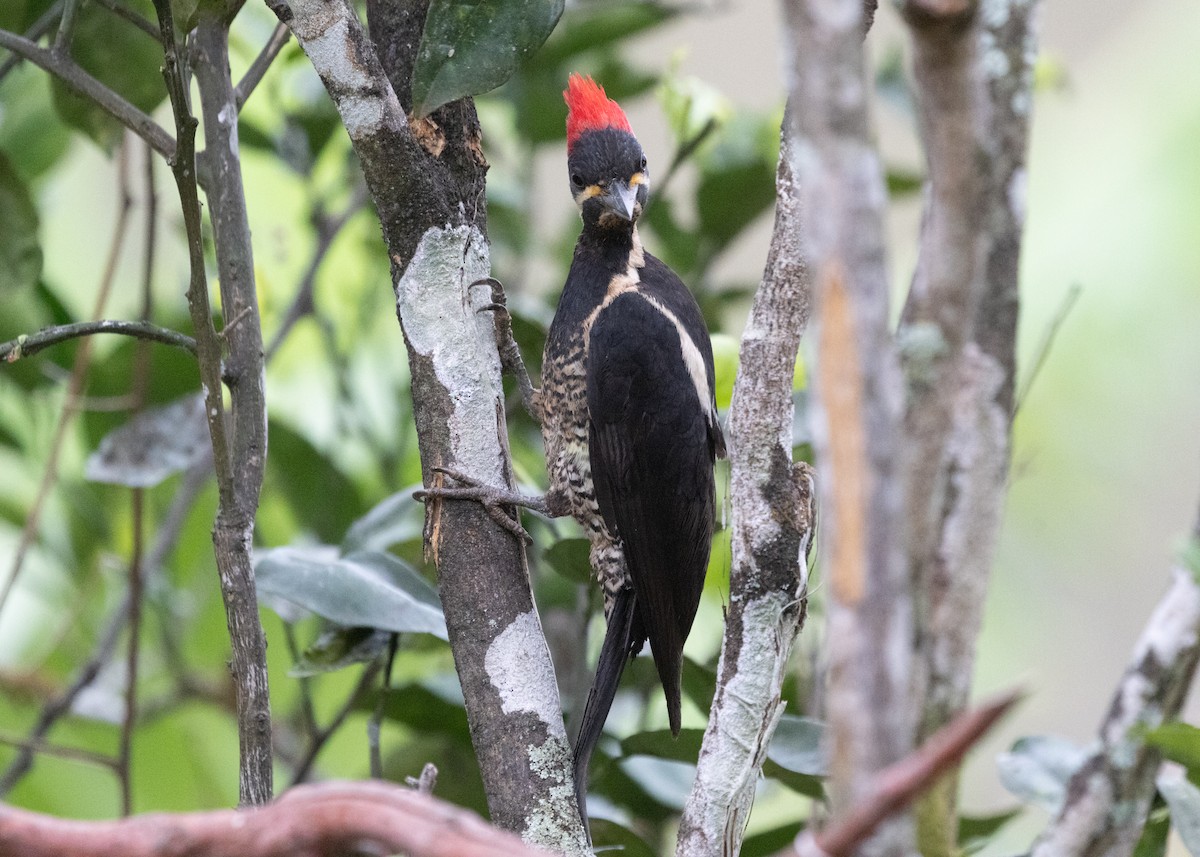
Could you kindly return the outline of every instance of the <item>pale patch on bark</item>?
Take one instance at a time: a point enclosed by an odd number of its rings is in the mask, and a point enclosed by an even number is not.
[[[561,815],[574,812],[574,790],[573,783],[568,773],[571,769],[570,760],[570,748],[564,736],[552,735],[541,746],[529,746],[529,762],[531,772],[549,782],[548,797],[539,801],[527,817],[527,824],[520,837],[527,843],[552,851],[563,848],[562,831],[574,827],[582,834],[583,830],[581,826],[570,824],[574,819],[564,820]],[[591,851],[585,837],[581,835],[578,840],[569,844],[567,854],[591,855]]]
[[[470,289],[472,283],[489,275],[489,261],[486,240],[476,226],[461,226],[447,229],[433,228],[425,233],[395,288],[400,319],[412,350],[431,360],[435,373],[448,392],[454,408],[449,423],[455,467],[490,484],[504,485],[502,460],[497,443],[499,433],[495,402],[502,394],[501,369],[491,327],[491,314],[476,312],[490,298],[485,288]]]
[[[561,738],[565,743],[566,735],[561,716],[555,678],[545,640],[536,610],[518,615],[509,626],[499,633],[488,648],[484,665],[490,680],[500,696],[503,713],[530,712],[544,723],[551,738]]]

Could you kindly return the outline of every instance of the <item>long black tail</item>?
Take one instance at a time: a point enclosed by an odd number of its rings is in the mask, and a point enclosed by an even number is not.
[[[596,670],[595,677],[586,702],[573,755],[575,791],[581,818],[590,838],[586,800],[590,759],[600,737],[625,666],[631,654],[633,621],[636,611],[636,597],[633,588],[621,589],[614,600]]]

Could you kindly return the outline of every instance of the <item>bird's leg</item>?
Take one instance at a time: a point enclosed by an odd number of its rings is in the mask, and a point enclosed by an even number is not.
[[[432,486],[415,491],[413,497],[421,502],[430,499],[474,500],[480,503],[495,522],[517,537],[528,543],[532,542],[530,535],[522,526],[517,515],[510,514],[504,507],[526,508],[550,518],[561,517],[569,513],[569,507],[564,496],[552,490],[541,496],[524,494],[512,489],[487,484],[469,475],[450,468],[432,467],[432,471],[460,483],[456,486]]]
[[[471,283],[471,288],[483,285],[489,286],[491,291],[491,302],[478,308],[477,312],[493,311],[494,315],[495,338],[503,372],[511,375],[516,379],[522,402],[528,413],[540,424],[542,420],[539,395],[540,391],[534,388],[512,331],[511,316],[507,308],[505,295],[502,284],[496,278],[488,277]]]

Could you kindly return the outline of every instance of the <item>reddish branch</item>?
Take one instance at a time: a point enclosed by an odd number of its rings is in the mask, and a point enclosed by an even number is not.
[[[791,849],[782,852],[776,857],[847,857],[886,819],[906,806],[944,775],[956,768],[964,755],[1022,696],[1014,691],[995,701],[963,714],[935,733],[915,752],[878,773],[872,780],[863,799],[845,813],[841,820],[816,834],[806,831],[799,836]]]
[[[413,857],[533,857],[546,854],[522,843],[515,835],[491,827],[474,814],[413,790],[381,782],[336,782],[294,788],[272,804],[247,810],[225,810],[185,814],[152,814],[112,821],[68,821],[0,805],[0,853],[34,857],[341,857],[348,853],[404,853]]]

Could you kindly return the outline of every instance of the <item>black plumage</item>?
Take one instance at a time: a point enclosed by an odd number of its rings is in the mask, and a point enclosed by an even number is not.
[[[621,110],[592,81],[574,77],[567,93],[570,188],[581,208],[583,227],[547,342],[540,396],[550,480],[549,503],[568,510],[584,527],[591,542],[591,563],[604,589],[607,632],[575,747],[576,790],[583,818],[588,763],[607,716],[625,663],[648,640],[666,698],[672,732],[680,729],[682,648],[693,623],[704,582],[714,525],[714,459],[725,454],[714,402],[712,347],[696,300],[672,270],[642,248],[636,224],[648,196],[647,161]]]

